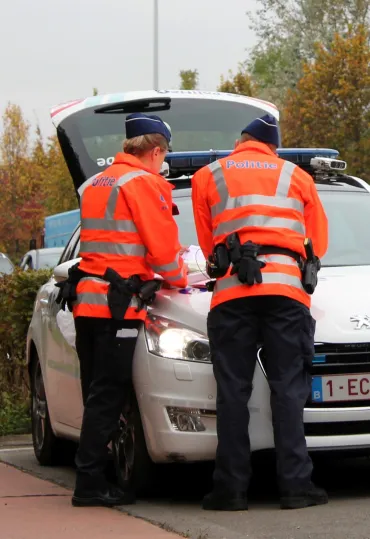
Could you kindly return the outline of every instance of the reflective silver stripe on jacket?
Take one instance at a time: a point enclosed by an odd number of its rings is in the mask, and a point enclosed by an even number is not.
[[[177,281],[183,278],[183,276],[181,272],[173,276],[171,276],[165,277],[165,280],[169,282],[176,281]]]
[[[228,210],[234,209],[251,205],[258,205],[272,207],[277,207],[280,209],[291,209],[303,213],[304,208],[303,203],[296,199],[292,198],[286,198],[264,195],[240,195],[242,196],[228,198],[226,205],[223,209],[220,209],[221,203],[219,203],[211,207],[211,211],[212,217],[215,217],[225,209]]]
[[[289,256],[285,255],[261,255],[257,257],[259,261],[267,263],[273,263],[289,265],[298,266],[298,264],[296,260]]]
[[[221,234],[230,234],[235,230],[250,227],[281,228],[282,228],[297,232],[304,235],[305,233],[305,227],[301,222],[293,219],[272,217],[261,215],[250,215],[252,216],[232,220],[220,223],[216,228],[213,234],[217,236]]]
[[[157,273],[164,272],[176,271],[175,270],[179,269],[179,254],[177,254],[175,259],[174,262],[158,266],[156,265],[151,265],[152,269]]]
[[[113,219],[117,204],[117,202],[120,190],[120,187],[137,177],[151,174],[148,172],[143,170],[140,170],[127,173],[118,179],[117,183],[113,187],[110,194],[107,204],[105,216],[105,219]]]
[[[304,290],[301,281],[299,277],[283,273],[277,273],[273,272],[269,273],[265,272],[262,275],[263,283],[255,286],[263,286],[264,284],[283,285],[288,285],[298,289],[302,291]],[[239,280],[235,274],[234,276],[228,277],[224,279],[217,280],[214,291],[216,293],[230,289],[237,286],[247,286],[242,284]]]
[[[296,167],[292,162],[286,161],[283,165],[280,174],[276,191],[275,196],[278,197],[288,197],[288,193],[290,188],[292,175]]]
[[[212,174],[220,201],[211,207],[211,212],[213,219],[225,210],[246,207],[253,205],[260,205],[285,209],[290,209],[298,211],[303,214],[304,206],[299,200],[287,197],[290,187],[291,179],[296,166],[292,163],[287,161],[283,164],[278,181],[275,196],[255,195],[244,195],[237,197],[231,197],[229,193],[226,181],[220,161],[216,161],[207,166]],[[238,228],[234,220],[229,221],[230,232]],[[249,226],[275,226],[273,225],[259,224],[257,225],[246,225]],[[213,235],[221,234],[218,227]],[[304,226],[300,223],[301,230]],[[257,218],[262,216],[256,215]]]
[[[78,192],[80,196],[80,200],[85,190],[93,181],[99,174],[102,174],[99,172],[86,180],[78,189]]]
[[[104,280],[104,279],[97,277],[82,277],[79,282],[84,282],[88,281],[93,282],[100,284],[104,284],[109,285],[109,282]]]
[[[77,295],[77,299],[76,304],[79,305],[83,304],[96,305],[101,305],[106,306],[108,305],[108,301],[107,296],[105,293],[99,294],[100,293],[84,292]]]
[[[82,229],[89,230],[99,230],[125,232],[137,232],[137,229],[133,221],[127,220],[115,220],[114,216],[116,209],[120,188],[123,185],[135,178],[138,177],[151,174],[149,172],[142,170],[130,172],[120,177],[111,190],[107,203],[105,214],[103,218],[82,218],[81,223]],[[97,175],[88,182],[85,188],[92,183],[92,182]]]
[[[80,254],[87,253],[93,253],[102,254],[117,255],[140,256],[144,257],[147,251],[144,245],[136,244],[121,243],[99,242],[88,242],[84,241],[86,242],[81,242],[80,249]]]
[[[100,293],[84,292],[77,295],[77,300],[75,305],[79,305],[83,304],[87,305],[91,305],[108,306],[108,301],[106,293]],[[130,303],[129,307],[137,308],[139,305],[137,297],[133,297]]]
[[[116,219],[110,220],[95,218],[81,218],[81,227],[86,230],[102,230],[106,231],[129,232],[137,232],[136,226],[134,222],[130,220],[122,220]]]

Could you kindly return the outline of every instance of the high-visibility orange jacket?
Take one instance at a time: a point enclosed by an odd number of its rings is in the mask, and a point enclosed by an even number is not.
[[[107,300],[108,283],[102,279],[107,268],[113,268],[123,279],[138,274],[142,280],[152,280],[155,271],[173,286],[183,287],[187,285],[186,268],[179,254],[178,228],[172,214],[172,185],[159,175],[154,174],[135,157],[128,154],[118,153],[113,164],[87,184],[81,198],[81,220],[80,269],[97,277],[82,278],[77,287],[77,299],[74,309],[74,317],[83,316],[111,318]],[[145,320],[146,310],[136,313],[137,302],[135,296],[124,318]]]
[[[249,141],[239,145],[232,154],[201,169],[193,176],[192,183],[193,210],[199,243],[204,255],[208,259],[215,245],[225,242],[227,235],[238,231],[242,244],[250,240],[256,244],[273,246],[290,249],[305,257],[304,242],[305,237],[311,238],[316,256],[321,257],[326,253],[328,241],[328,228],[327,219],[312,177],[300,168],[292,163],[279,158],[264,143]],[[217,280],[212,300],[211,308],[225,301],[241,297],[261,295],[283,295],[299,301],[310,307],[310,297],[303,289],[301,282],[301,273],[297,263],[292,257],[281,255],[269,255],[257,257],[267,265],[262,269],[263,283],[250,286],[240,283],[236,275],[230,277],[230,269],[226,276]]]

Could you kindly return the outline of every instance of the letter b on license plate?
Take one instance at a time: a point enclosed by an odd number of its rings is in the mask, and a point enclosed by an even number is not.
[[[312,380],[312,402],[324,402],[357,401],[370,400],[370,373],[363,373],[365,374],[337,375],[326,376],[320,377],[314,376]]]

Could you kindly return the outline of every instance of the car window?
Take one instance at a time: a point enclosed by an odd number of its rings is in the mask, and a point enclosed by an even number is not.
[[[10,261],[6,258],[2,256],[0,256],[0,274],[10,274],[12,273],[14,268]]]
[[[225,101],[210,99],[172,99],[169,110],[162,110],[158,112],[161,118],[171,126],[173,151],[195,151],[221,150],[232,148],[242,128],[256,118],[267,113],[258,104],[254,106],[232,101]],[[101,166],[103,166],[103,160],[109,160],[104,164],[110,164],[116,154],[122,147],[122,126],[126,115],[109,113],[96,115],[91,113],[87,115],[81,114],[79,125],[80,133],[89,156]]]
[[[370,193],[321,191],[319,194],[326,212],[329,224],[329,242],[328,251],[322,259],[322,266],[370,265],[370,222]],[[173,199],[179,209],[180,214],[174,218],[178,222],[180,241],[182,245],[198,244],[196,231],[193,216],[191,197],[181,197]]]
[[[60,257],[60,252],[55,253],[51,253],[44,252],[40,253],[39,252],[38,261],[38,269],[54,268],[58,264]]]
[[[77,242],[79,245],[80,226],[78,226],[73,233],[69,241],[64,250],[60,259],[60,264],[65,262],[74,258],[75,250],[76,250]]]
[[[170,104],[162,105],[154,112],[172,127],[172,151],[192,151],[227,150],[233,148],[242,128],[256,118],[266,114],[265,105],[257,101],[250,104],[236,100],[212,99],[195,99],[182,96],[170,99]],[[127,114],[131,112],[147,112],[150,103],[134,102],[125,104],[130,109],[126,112],[111,110],[104,113],[99,105],[80,110],[62,120],[58,128],[58,136],[64,154],[68,161],[76,190],[88,178],[103,171],[113,162],[117,152],[122,151],[122,144],[124,137],[124,124]],[[113,109],[118,105],[112,104]]]
[[[33,269],[33,262],[32,257],[30,254],[26,254],[22,260],[21,264],[21,268],[26,271],[29,269]]]
[[[70,260],[77,258],[79,254],[80,246],[80,229],[77,231],[79,232],[78,237],[78,241],[75,242],[74,247],[71,252]]]
[[[368,232],[370,229],[370,193],[340,192],[331,192],[320,192],[319,194],[325,209],[328,218],[329,228],[329,245],[327,253],[322,259],[322,265],[327,266],[370,265],[370,236]]]
[[[178,225],[180,242],[183,246],[190,245],[198,245],[197,235],[196,232],[193,214],[191,196],[187,197],[179,197],[173,199],[179,210],[179,215],[175,216],[175,219]]]
[[[28,254],[27,254],[23,256],[19,264],[20,268],[23,269],[24,269],[28,256]]]

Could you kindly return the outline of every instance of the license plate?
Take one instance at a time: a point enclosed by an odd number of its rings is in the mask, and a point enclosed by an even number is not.
[[[312,402],[336,402],[345,401],[370,400],[370,372],[358,375],[354,374],[350,375],[331,375],[319,377],[315,375],[312,380]]]

